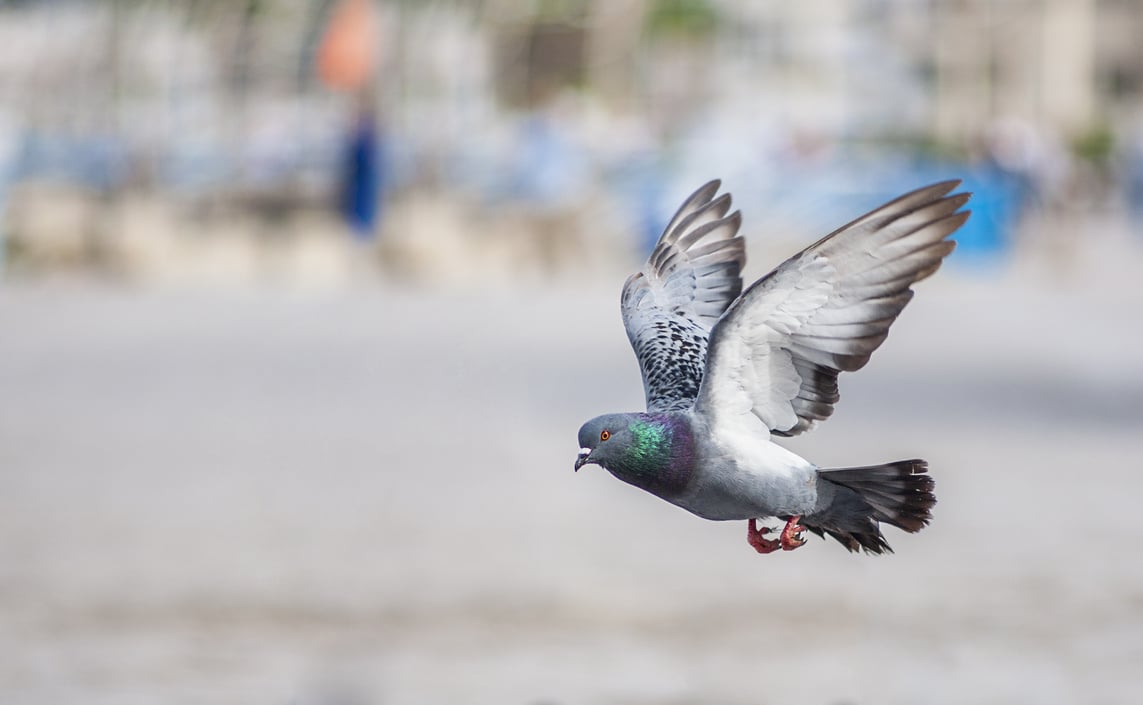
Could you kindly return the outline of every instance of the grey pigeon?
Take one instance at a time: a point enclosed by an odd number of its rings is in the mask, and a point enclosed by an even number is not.
[[[622,318],[642,371],[647,412],[600,415],[581,426],[576,468],[596,463],[620,479],[708,520],[748,520],[748,541],[760,554],[804,545],[803,530],[833,537],[851,551],[892,552],[879,527],[884,522],[912,533],[929,524],[935,499],[926,461],[914,459],[870,466],[823,469],[773,442],[773,436],[796,436],[830,416],[839,398],[837,375],[862,368],[886,337],[890,326],[913,296],[912,284],[934,273],[956,244],[947,238],[967,220],[967,193],[949,195],[961,182],[946,181],[908,193],[847,224],[791,258],[743,291],[741,272],[746,257],[738,210],[729,214],[730,194],[715,197],[721,184],[716,179],[689,196],[671,220],[642,270],[626,280],[621,297]],[[758,527],[758,520],[773,517],[786,521],[776,540],[766,536],[775,529]]]

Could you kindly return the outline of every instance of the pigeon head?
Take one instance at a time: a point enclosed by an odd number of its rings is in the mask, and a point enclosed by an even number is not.
[[[621,461],[631,444],[633,433],[631,427],[634,414],[608,414],[591,419],[580,428],[578,435],[580,450],[574,467],[576,471],[586,464],[596,464],[608,469]]]
[[[686,419],[677,413],[644,413],[610,414],[597,417],[584,424],[579,431],[580,451],[575,463],[576,470],[586,464],[598,464],[619,479],[661,496],[668,497],[682,490],[690,478],[694,464],[692,435]]]

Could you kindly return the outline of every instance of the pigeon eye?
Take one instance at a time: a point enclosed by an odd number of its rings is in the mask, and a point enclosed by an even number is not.
[[[610,431],[605,429],[601,432],[600,437],[600,441],[607,441],[611,436]]]

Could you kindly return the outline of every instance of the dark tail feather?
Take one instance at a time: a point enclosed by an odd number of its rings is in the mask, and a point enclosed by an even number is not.
[[[820,477],[838,487],[832,503],[822,511],[804,518],[802,523],[809,530],[822,537],[826,532],[852,551],[863,549],[868,553],[878,554],[892,551],[880,530],[879,523],[887,523],[913,534],[931,522],[931,508],[935,505],[934,483],[925,460],[912,459],[875,466],[819,470]]]

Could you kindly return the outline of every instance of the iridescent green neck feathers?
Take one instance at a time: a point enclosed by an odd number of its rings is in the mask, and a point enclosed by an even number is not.
[[[580,433],[581,448],[590,451],[590,462],[601,465],[619,479],[663,497],[675,495],[684,490],[693,470],[693,439],[686,416],[677,412],[649,414],[617,414],[601,416],[585,424]]]

